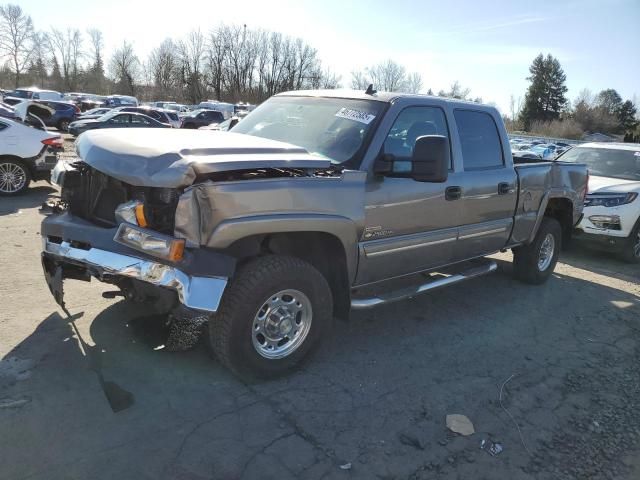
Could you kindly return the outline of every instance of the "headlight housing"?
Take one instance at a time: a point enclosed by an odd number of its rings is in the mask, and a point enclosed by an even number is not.
[[[626,193],[606,193],[595,193],[587,195],[585,202],[585,207],[590,206],[594,206],[615,207],[633,202],[638,196],[638,194],[634,192]]]
[[[115,214],[116,221],[120,223],[125,222],[135,225],[138,225],[144,228],[148,226],[148,223],[146,217],[145,207],[143,203],[137,200],[134,200],[121,204],[116,207]]]
[[[114,241],[144,253],[175,262],[182,260],[184,253],[185,239],[178,239],[152,231],[143,229],[127,223],[122,223],[119,228],[114,238]]]

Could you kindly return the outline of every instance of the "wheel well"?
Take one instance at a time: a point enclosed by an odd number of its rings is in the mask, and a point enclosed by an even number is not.
[[[563,244],[571,238],[573,227],[573,204],[569,199],[563,198],[551,198],[548,203],[544,215],[556,219],[560,224],[562,228],[563,240]]]
[[[271,254],[280,254],[294,256],[310,263],[325,277],[332,291],[334,306],[334,316],[341,319],[346,320],[350,309],[350,287],[345,250],[340,240],[332,234],[321,232],[288,232],[250,236],[236,241],[227,249],[228,253],[234,256],[240,264],[256,256]]]

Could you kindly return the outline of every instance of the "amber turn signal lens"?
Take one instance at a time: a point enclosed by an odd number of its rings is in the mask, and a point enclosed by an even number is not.
[[[148,225],[148,223],[145,216],[144,209],[144,204],[137,204],[135,207],[135,213],[137,224],[141,227],[146,228]]]
[[[175,262],[182,260],[184,252],[185,244],[185,240],[175,240],[171,242],[169,255],[168,260]]]

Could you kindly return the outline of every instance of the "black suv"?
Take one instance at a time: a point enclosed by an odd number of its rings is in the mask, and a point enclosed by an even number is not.
[[[224,117],[221,112],[213,110],[197,110],[181,118],[182,122],[181,128],[187,128],[194,129],[212,124],[218,124],[224,121]]]

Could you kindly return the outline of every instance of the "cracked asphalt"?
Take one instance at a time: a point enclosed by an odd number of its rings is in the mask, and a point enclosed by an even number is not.
[[[545,286],[531,287],[511,279],[511,254],[499,255],[499,272],[407,301],[353,314],[350,323],[337,322],[333,334],[311,360],[295,374],[276,381],[242,384],[213,360],[204,344],[188,352],[175,353],[156,348],[163,343],[164,326],[149,308],[100,297],[109,287],[98,283],[66,282],[67,304],[74,320],[65,319],[49,294],[41,273],[38,205],[56,190],[37,182],[24,197],[0,199],[0,237],[3,242],[0,283],[0,479],[184,479],[432,479],[640,478],[640,268],[622,263],[610,255],[575,248],[563,254],[555,275]],[[445,429],[446,414],[464,414],[474,423],[475,434],[464,438]],[[502,443],[503,452],[494,457],[479,448],[483,438]]]

